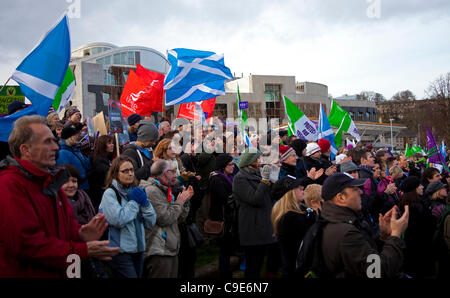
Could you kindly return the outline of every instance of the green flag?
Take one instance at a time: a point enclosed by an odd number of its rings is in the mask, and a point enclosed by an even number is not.
[[[292,135],[294,134],[298,137],[305,140],[310,141],[316,141],[318,137],[318,131],[315,124],[311,120],[293,103],[284,95],[284,99],[286,114],[288,118],[288,135]]]
[[[342,138],[342,133],[347,132],[353,136],[359,142],[361,139],[358,131],[354,122],[351,118],[348,112],[344,110],[332,99],[330,115],[328,117],[329,122],[331,126],[338,127],[338,130],[335,135],[335,143],[337,147],[341,146]]]
[[[410,157],[410,156],[414,155],[415,152],[414,152],[412,148],[409,147],[408,143],[406,144],[405,155],[406,157]]]
[[[73,94],[75,85],[75,78],[72,71],[71,71],[70,67],[68,67],[62,83],[54,99],[52,106],[58,114],[65,106],[66,106]]]
[[[245,130],[246,124],[247,126],[248,121],[245,110],[244,109],[240,109],[239,104],[241,101],[240,93],[239,90],[239,86],[237,86],[237,97],[236,101],[239,125],[242,137],[247,146],[251,146],[250,140],[246,131]]]

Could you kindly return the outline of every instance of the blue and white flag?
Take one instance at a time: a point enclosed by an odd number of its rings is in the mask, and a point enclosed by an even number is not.
[[[325,112],[323,109],[321,104],[320,103],[319,123],[318,128],[319,132],[318,139],[326,139],[330,142],[331,146],[330,147],[331,152],[330,156],[331,160],[334,160],[336,155],[337,155],[337,150],[334,139],[334,134]]]
[[[201,101],[225,94],[224,82],[232,77],[230,70],[224,64],[224,56],[211,52],[180,48],[168,50],[168,59],[171,66],[164,82],[164,87],[166,94],[165,105],[171,105],[192,102]]]
[[[32,105],[16,113],[0,118],[0,141],[7,142],[10,134],[12,130],[14,121],[23,116],[36,114],[46,117],[57,92],[63,80],[67,70],[71,55],[70,36],[68,21],[68,17],[65,13],[52,28],[43,36],[41,40],[16,69],[11,78],[19,83],[21,89],[25,96],[31,101]]]
[[[442,155],[444,160],[446,159],[446,149],[447,149],[444,143],[444,141],[442,141],[441,144],[440,151]]]

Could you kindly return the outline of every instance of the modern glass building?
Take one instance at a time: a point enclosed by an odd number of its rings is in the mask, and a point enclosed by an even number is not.
[[[73,104],[80,108],[83,114],[90,117],[101,111],[106,111],[105,108],[108,99],[119,100],[130,70],[136,68],[137,63],[148,69],[164,74],[168,72],[170,65],[163,54],[151,48],[138,46],[119,47],[109,43],[98,43],[92,43],[79,47],[72,51],[72,56],[70,64],[76,79],[76,88],[72,100]]]

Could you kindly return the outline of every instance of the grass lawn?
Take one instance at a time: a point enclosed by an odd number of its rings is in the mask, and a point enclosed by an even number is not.
[[[197,250],[197,258],[195,266],[197,268],[199,268],[218,259],[219,257],[219,247],[215,245],[209,244],[204,244],[199,248]]]

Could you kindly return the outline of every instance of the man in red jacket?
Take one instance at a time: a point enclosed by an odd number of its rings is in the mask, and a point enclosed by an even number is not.
[[[79,256],[82,261],[88,258],[97,258],[106,261],[119,252],[119,248],[108,247],[109,241],[97,241],[106,229],[107,225],[104,215],[99,214],[86,225],[80,226],[75,220],[72,208],[61,188],[68,178],[64,170],[55,168],[58,146],[51,131],[47,126],[43,117],[39,116],[24,116],[16,121],[8,141],[13,157],[9,156],[0,163],[0,188],[1,192],[0,201],[0,277],[65,277],[69,266],[74,261],[70,256],[74,254]]]

